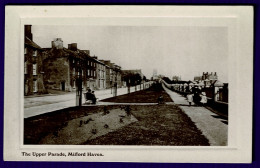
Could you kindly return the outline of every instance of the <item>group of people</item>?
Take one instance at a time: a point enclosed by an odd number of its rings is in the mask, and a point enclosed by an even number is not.
[[[203,105],[203,106],[207,103],[207,99],[206,94],[204,91],[200,91],[202,90],[197,87],[199,86],[194,86],[196,87],[193,87],[191,92],[189,91],[187,95],[187,99],[189,103],[189,107],[192,103],[193,102],[198,105]]]
[[[92,92],[91,89],[87,89],[89,90],[86,92],[86,98],[87,102],[88,100],[92,101],[92,104],[96,104],[97,99],[93,90]]]

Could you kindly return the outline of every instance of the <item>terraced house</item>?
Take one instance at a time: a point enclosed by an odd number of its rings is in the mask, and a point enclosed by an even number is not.
[[[96,56],[91,57],[94,59],[95,59],[96,63],[96,88],[99,89],[105,89],[106,87],[106,69],[105,65],[102,61],[98,60],[98,57]]]
[[[46,92],[43,81],[43,73],[44,75],[42,60],[43,60],[43,56],[42,55],[43,49],[34,42],[33,41],[33,36],[31,32],[31,25],[25,25],[24,30],[24,80],[24,95],[31,95],[37,93],[41,94]]]
[[[111,61],[109,60],[100,60],[105,64],[106,76],[106,88],[116,87],[114,86],[117,85],[117,87],[122,87],[122,77],[121,79],[122,73],[121,68],[120,66],[115,64],[116,63],[111,63]]]
[[[45,59],[44,60],[44,71],[46,72],[44,76],[44,81],[47,88],[51,89],[55,89],[65,91],[71,91],[76,90],[77,82],[80,81],[80,84],[77,85],[81,86],[85,90],[88,88],[96,88],[92,84],[96,77],[95,70],[95,60],[89,56],[89,50],[79,50],[77,47],[77,43],[68,44],[68,49],[63,46],[63,42],[61,38],[56,38],[52,43],[52,48],[46,48],[44,54]]]
[[[63,41],[61,38],[55,38],[51,43],[51,48],[42,48],[32,41],[31,25],[27,25],[25,28],[25,33],[24,60],[24,95],[31,95],[36,93],[38,94],[47,93],[49,88],[50,89],[65,91],[75,91],[78,87],[82,87],[83,90],[91,89],[92,90],[100,90],[117,86],[118,87],[122,87],[121,76],[121,67],[109,61],[98,60],[97,56],[90,56],[90,50],[81,50],[77,48],[77,43],[68,44],[68,48],[64,48]]]

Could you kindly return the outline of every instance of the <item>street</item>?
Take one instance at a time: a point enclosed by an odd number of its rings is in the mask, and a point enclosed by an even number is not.
[[[46,113],[58,110],[65,108],[72,107],[76,105],[76,93],[74,92],[68,92],[67,94],[57,95],[48,95],[32,97],[25,97],[24,102],[24,118],[26,118]],[[113,94],[111,94],[111,89],[108,89],[104,90],[99,90],[95,91],[95,94],[99,101],[100,100],[105,99],[111,97],[113,97]],[[127,88],[118,88],[117,91],[117,95],[120,95],[127,94]],[[130,88],[130,92],[135,92],[135,88],[134,86]],[[82,105],[85,102],[84,95],[82,95]],[[137,91],[140,90],[140,85],[137,86]]]

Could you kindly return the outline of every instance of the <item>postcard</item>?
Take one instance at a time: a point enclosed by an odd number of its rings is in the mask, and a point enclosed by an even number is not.
[[[4,123],[4,161],[64,161],[129,162],[204,163],[251,163],[252,157],[253,48],[253,7],[249,6],[81,6],[6,6],[5,41],[5,94]]]

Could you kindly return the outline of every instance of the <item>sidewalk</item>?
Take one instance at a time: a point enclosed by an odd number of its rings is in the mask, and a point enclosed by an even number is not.
[[[24,118],[26,118],[46,113],[70,107],[76,106],[76,93],[68,93],[70,94],[58,95],[53,95],[37,97],[29,98],[24,98],[26,99],[24,105]],[[96,97],[100,100],[108,98],[113,97],[113,94],[111,94],[111,89],[107,89],[105,90],[99,90],[95,91],[95,93]],[[127,88],[118,88],[117,91],[117,96],[125,94],[127,94]],[[131,87],[129,92],[135,92],[135,87]],[[82,106],[85,102],[84,95],[82,95]],[[141,90],[140,89],[140,85],[137,86],[137,91]]]
[[[228,137],[228,127],[221,118],[221,117],[207,109],[203,107],[193,106],[189,107],[186,98],[172,91],[167,88],[162,84],[166,92],[167,92],[174,102],[176,104],[188,115],[195,124],[199,130],[201,130],[202,134],[208,139],[211,146],[225,146],[229,143],[227,143]]]

